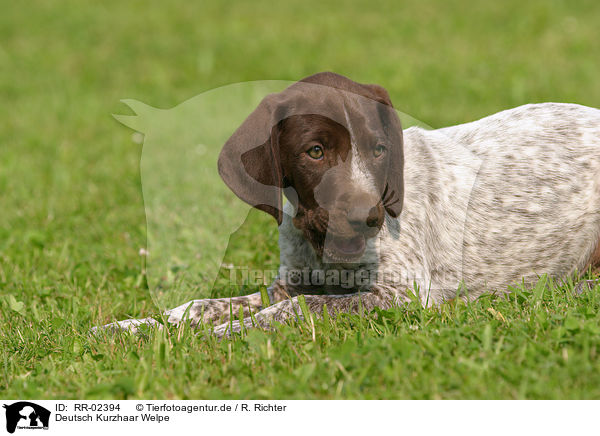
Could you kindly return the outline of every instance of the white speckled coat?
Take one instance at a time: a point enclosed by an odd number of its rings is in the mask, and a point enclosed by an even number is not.
[[[588,267],[600,239],[600,111],[579,105],[546,103],[518,107],[466,124],[435,130],[426,130],[415,127],[404,130],[405,180],[404,208],[398,220],[400,233],[392,231],[395,219],[388,216],[378,238],[379,264],[372,265],[380,270],[396,272],[399,279],[392,283],[379,283],[380,287],[392,292],[402,301],[417,284],[422,302],[430,304],[455,297],[460,284],[472,298],[486,291],[506,291],[509,285],[534,280],[541,274],[562,278]],[[280,230],[281,264],[284,269],[339,267],[320,263],[310,246],[286,216]]]

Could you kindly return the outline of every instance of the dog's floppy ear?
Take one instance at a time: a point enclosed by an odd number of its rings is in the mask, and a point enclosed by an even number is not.
[[[219,156],[218,163],[218,172],[226,184],[240,199],[253,206],[270,214],[281,224],[283,216],[282,199],[283,178],[279,156],[279,146],[278,142],[279,132],[277,113],[280,104],[281,95],[273,94],[266,97],[255,110],[234,133],[225,144]]]
[[[282,221],[282,181],[283,177],[281,167],[279,155],[279,145],[278,141],[279,133],[279,125],[272,126],[270,138],[263,144],[242,154],[241,159],[244,170],[254,179],[263,185],[279,188],[275,190],[267,189],[257,189],[249,199],[243,199],[258,209],[266,212],[272,215],[280,225]]]

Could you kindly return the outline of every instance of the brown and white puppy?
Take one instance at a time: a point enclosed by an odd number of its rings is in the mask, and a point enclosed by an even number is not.
[[[278,94],[268,96],[226,143],[219,159],[219,171],[224,181],[242,200],[273,215],[281,226],[284,211],[282,200],[283,192],[294,207],[293,222],[318,255],[328,257],[331,261],[352,262],[359,260],[365,249],[366,241],[375,236],[382,227],[385,213],[395,218],[401,213],[403,197],[403,149],[400,122],[386,91],[378,85],[362,85],[333,73],[323,73],[306,78]]]
[[[542,274],[563,278],[597,264],[600,259],[600,110],[575,105],[550,103],[519,107],[467,124],[436,130],[410,128],[403,131],[387,92],[378,85],[363,85],[332,73],[322,73],[304,79],[280,93],[268,96],[225,144],[219,159],[219,171],[226,184],[244,201],[272,215],[279,222],[281,262],[279,277],[268,290],[273,305],[264,309],[259,294],[229,299],[196,300],[166,312],[169,322],[178,323],[187,315],[192,323],[222,319],[243,307],[247,316],[251,310],[259,324],[266,327],[273,320],[282,321],[299,313],[296,296],[303,293],[310,310],[321,314],[325,303],[330,312],[389,307],[409,300],[414,291],[425,306],[457,297],[473,298],[487,291],[505,292],[510,284],[534,281]],[[214,334],[224,335],[230,326],[240,329],[238,321],[217,326]],[[153,320],[128,320],[116,324],[123,329]],[[243,323],[252,326],[250,316]]]

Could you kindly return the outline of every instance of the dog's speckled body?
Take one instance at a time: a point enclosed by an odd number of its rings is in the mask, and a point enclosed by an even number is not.
[[[462,298],[472,298],[489,291],[506,292],[509,285],[534,281],[542,274],[563,279],[598,263],[598,243],[600,239],[600,110],[571,104],[546,103],[527,105],[501,112],[474,122],[436,130],[426,130],[414,127],[404,130],[404,204],[400,216],[395,218],[386,213],[384,222],[376,237],[369,240],[362,259],[352,264],[325,263],[317,254],[301,229],[294,225],[295,208],[290,201],[285,205],[279,240],[281,255],[280,277],[269,289],[272,306],[263,309],[259,294],[229,299],[196,300],[166,312],[169,322],[180,323],[190,305],[188,315],[191,322],[227,320],[231,309],[237,314],[241,305],[248,317],[244,322],[248,327],[252,325],[250,310],[260,326],[267,327],[271,320],[281,321],[301,313],[297,305],[297,295],[303,293],[310,309],[319,315],[325,303],[330,312],[389,307],[407,301],[416,286],[422,303],[428,305],[455,298],[460,287]],[[379,275],[350,289],[336,286],[324,287],[325,295],[310,295],[315,288],[305,284],[295,285],[289,282],[290,272],[308,270],[362,270]],[[154,323],[150,319],[122,321],[116,325],[122,328],[133,328],[141,322]],[[215,327],[215,335],[227,334],[230,322]],[[236,320],[232,325],[235,330],[241,328]],[[394,277],[388,281],[386,273]]]

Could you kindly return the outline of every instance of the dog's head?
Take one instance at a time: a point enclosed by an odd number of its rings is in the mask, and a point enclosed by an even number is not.
[[[351,262],[360,259],[365,249],[366,241],[378,234],[384,222],[385,212],[395,218],[401,213],[403,198],[403,146],[400,122],[386,90],[378,85],[359,84],[335,73],[319,73],[294,84],[281,92],[267,96],[226,143],[219,157],[219,174],[238,197],[255,207],[269,213],[281,224],[283,216],[282,197],[283,193],[293,205],[295,212],[293,222],[311,244],[318,256],[337,262]]]

